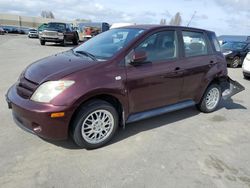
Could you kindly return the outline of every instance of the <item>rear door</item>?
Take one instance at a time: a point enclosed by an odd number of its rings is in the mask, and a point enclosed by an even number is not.
[[[201,31],[183,30],[181,33],[183,45],[183,54],[184,58],[182,60],[181,68],[183,71],[183,75],[184,81],[182,90],[181,95],[182,100],[192,99],[194,100],[199,93],[202,88],[202,85],[204,81],[205,76],[210,69],[217,64],[216,56],[212,54],[212,50],[207,37],[205,33]]]
[[[135,66],[130,65],[130,55],[131,53],[127,55],[126,59],[127,83],[126,81],[129,100],[129,108],[131,113],[139,112],[155,108],[160,107],[178,102],[183,80],[182,74],[179,70],[180,64],[178,46],[177,32],[174,30],[166,30],[158,32],[152,34],[145,39],[131,51],[145,51],[147,55],[147,60]]]

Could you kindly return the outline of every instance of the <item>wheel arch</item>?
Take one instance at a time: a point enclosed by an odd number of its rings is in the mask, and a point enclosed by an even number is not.
[[[223,75],[219,76],[218,75],[210,78],[205,79],[204,84],[204,86],[200,88],[200,92],[199,93],[196,97],[195,100],[197,104],[200,102],[208,87],[213,84],[218,84],[221,88],[222,93],[224,91],[229,88],[228,81],[228,76]]]
[[[126,109],[126,104],[124,104],[120,98],[112,94],[108,93],[102,93],[94,95],[87,97],[84,97],[76,102],[75,111],[74,109],[73,114],[71,117],[70,122],[68,126],[68,131],[71,131],[72,126],[71,126],[73,121],[75,118],[78,112],[80,111],[81,107],[89,102],[96,100],[102,100],[107,102],[113,106],[116,109],[119,116],[119,121],[122,126],[125,118],[125,116],[124,116]]]

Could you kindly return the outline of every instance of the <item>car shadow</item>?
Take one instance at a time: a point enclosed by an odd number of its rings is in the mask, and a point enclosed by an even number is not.
[[[234,100],[230,98],[231,99],[226,100],[222,100],[220,103],[219,107],[217,108],[220,109],[225,108],[229,110],[240,109],[247,109],[246,107],[239,103],[243,103],[243,101],[240,101]]]
[[[155,117],[143,120],[138,122],[132,123],[126,125],[125,129],[124,130],[121,126],[118,130],[117,133],[110,143],[109,142],[106,146],[114,144],[126,139],[137,134],[142,132],[147,131],[164,126],[170,126],[172,123],[184,120],[200,114],[201,112],[196,109],[196,107],[191,107],[185,109],[165,114]],[[81,149],[83,149],[77,146],[76,146],[72,139],[67,139],[69,140],[61,141],[55,141],[45,140],[45,141],[60,147],[67,149],[73,149],[71,150]],[[229,100],[222,100],[218,110],[224,108],[229,109],[227,110],[240,109],[247,109],[247,108],[240,104],[235,102],[231,99]]]

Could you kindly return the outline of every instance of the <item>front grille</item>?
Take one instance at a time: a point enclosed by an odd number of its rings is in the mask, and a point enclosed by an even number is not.
[[[18,95],[22,97],[23,98],[27,99],[31,98],[32,95],[37,88],[38,86],[38,84],[29,80],[24,77],[22,77],[17,85],[17,87],[16,85]]]
[[[57,32],[51,31],[45,31],[44,30],[43,35],[48,36],[57,36]]]

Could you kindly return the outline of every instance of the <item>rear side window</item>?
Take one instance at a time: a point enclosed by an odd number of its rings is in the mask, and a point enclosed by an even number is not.
[[[196,56],[207,55],[208,53],[208,47],[204,34],[199,32],[195,32],[183,31],[182,33],[184,42],[185,52],[185,56],[188,57],[192,57]]]
[[[212,43],[216,52],[221,52],[221,47],[219,42],[215,34],[213,34],[210,36],[210,40],[212,40]]]
[[[177,36],[175,31],[163,31],[154,34],[150,36],[139,45],[135,50],[136,51],[145,51],[147,54],[147,61],[152,62],[160,62],[165,60],[169,60],[173,59],[177,57]]]

